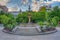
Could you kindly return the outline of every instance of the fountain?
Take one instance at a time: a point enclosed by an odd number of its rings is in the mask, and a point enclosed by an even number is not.
[[[38,33],[41,31],[38,25],[37,27],[37,24],[31,23],[31,13],[29,13],[28,14],[28,23],[22,24],[21,24],[17,27],[16,27],[12,30],[14,33],[15,34],[28,35],[40,34]],[[30,12],[30,8],[31,10],[30,6],[30,4],[28,10],[29,8],[29,12]],[[24,25],[26,26],[23,26]]]
[[[31,21],[31,14],[29,12],[28,17],[28,23],[32,22]]]
[[[31,13],[28,13],[28,23],[22,24],[22,27],[21,24],[19,26],[17,26],[12,30],[12,32],[11,32],[12,34],[17,34],[17,35],[38,35],[38,34],[48,34],[48,33],[51,33],[51,32],[41,32],[40,26],[36,24],[33,23],[31,23]],[[30,10],[31,8],[30,8],[30,4],[28,9],[29,9],[29,12],[30,12],[31,10]],[[24,27],[23,25],[25,25]],[[21,12],[21,10],[20,11]],[[21,14],[23,14],[21,13]],[[53,32],[53,31],[52,32]]]

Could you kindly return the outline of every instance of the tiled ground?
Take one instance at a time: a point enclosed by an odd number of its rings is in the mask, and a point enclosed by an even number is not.
[[[2,32],[2,28],[0,28],[0,40],[60,40],[60,28],[57,28],[58,32],[52,34],[44,35],[39,35],[31,36],[27,36],[15,35],[9,34]]]

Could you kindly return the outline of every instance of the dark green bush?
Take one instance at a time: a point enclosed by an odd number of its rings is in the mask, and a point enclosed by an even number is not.
[[[36,23],[40,21],[44,21],[45,19],[45,12],[35,12],[33,13],[32,14],[32,22],[35,22]]]
[[[45,20],[48,21],[50,20],[50,13],[49,12],[45,12]]]
[[[45,22],[43,22],[41,21],[37,23],[42,27],[43,27],[44,23]]]
[[[16,18],[17,23],[27,23],[28,21],[28,13],[27,12],[23,12],[22,15],[20,12]]]
[[[0,18],[1,16],[1,21],[3,24],[7,24],[10,18],[9,18],[5,15],[1,15]]]
[[[60,8],[57,6],[52,9],[54,10],[51,10],[50,15],[51,19],[52,18],[55,16],[59,17],[59,21],[60,19]]]
[[[53,17],[51,21],[52,25],[56,27],[57,26],[59,21],[59,17],[55,16],[56,17]]]
[[[26,12],[21,13],[23,14],[19,13],[16,19],[17,22],[20,23],[27,23],[28,22],[28,18],[29,14],[30,13],[31,18],[31,22],[36,23],[40,21],[45,21],[45,12]]]
[[[7,24],[4,24],[5,28],[9,29],[11,31],[16,25],[16,21],[12,19],[10,19]]]
[[[5,29],[9,29],[10,31],[14,28],[16,24],[16,20],[14,18],[13,20],[11,16],[4,15],[0,15],[0,19],[2,24],[3,24]]]
[[[6,16],[12,18],[10,19],[14,19],[14,15],[11,13],[7,13]]]

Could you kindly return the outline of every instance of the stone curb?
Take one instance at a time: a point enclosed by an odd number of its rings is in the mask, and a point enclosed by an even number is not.
[[[55,30],[47,32],[41,32],[37,34],[16,34],[12,32],[9,32],[5,30],[1,30],[4,32],[10,34],[16,35],[27,36],[31,36],[40,35],[44,35],[51,34],[57,32],[57,30]]]

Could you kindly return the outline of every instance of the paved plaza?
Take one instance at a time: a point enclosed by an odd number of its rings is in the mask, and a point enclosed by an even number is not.
[[[2,29],[4,28],[0,27],[0,40],[60,40],[60,28],[57,28],[58,32],[52,34],[44,35],[39,35],[31,36],[27,36],[15,35],[10,34],[2,32]]]

